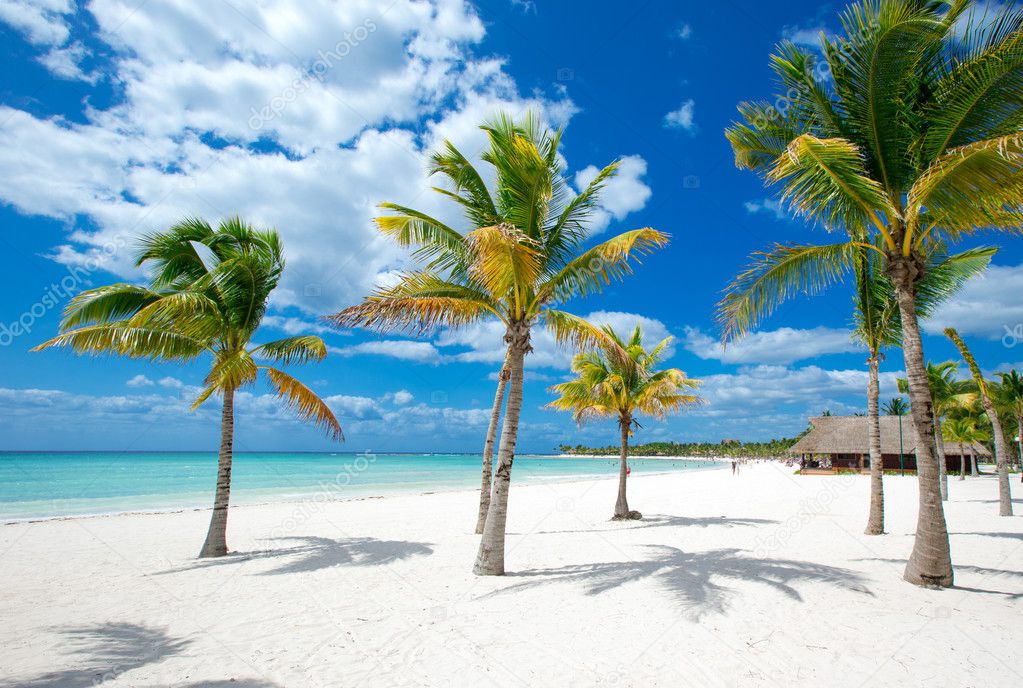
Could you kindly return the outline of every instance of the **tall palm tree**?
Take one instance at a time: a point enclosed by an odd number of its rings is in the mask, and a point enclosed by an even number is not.
[[[751,265],[729,286],[720,316],[725,327],[730,325],[731,312],[742,309],[760,321],[793,293],[815,294],[846,275],[842,270],[833,271],[823,256],[833,252],[847,255],[848,269],[855,279],[853,335],[868,351],[868,443],[871,460],[871,497],[866,534],[882,534],[884,530],[883,475],[878,407],[879,399],[879,367],[884,358],[883,349],[901,344],[901,321],[893,284],[885,273],[882,254],[852,240],[828,246],[777,245],[770,251],[753,253]],[[917,286],[917,317],[928,318],[938,307],[961,289],[970,278],[986,269],[997,248],[974,248],[950,256],[943,241],[933,245],[927,258],[926,271]],[[789,269],[796,264],[794,275]]]
[[[1017,450],[1019,454],[1021,473],[1021,481],[1023,481],[1023,377],[1014,369],[1006,373],[999,373],[1000,382],[995,399],[996,404],[1015,419],[1017,427]]]
[[[699,397],[685,392],[698,388],[700,381],[689,378],[678,368],[655,370],[672,338],[665,338],[648,352],[643,348],[641,328],[638,324],[628,340],[624,340],[607,324],[603,329],[615,347],[576,354],[571,369],[578,376],[574,379],[551,387],[549,391],[561,395],[547,407],[573,412],[573,419],[580,424],[592,418],[616,418],[620,431],[620,469],[618,494],[612,520],[641,519],[640,512],[630,510],[627,499],[628,443],[634,427],[640,427],[635,416],[642,414],[661,419],[686,407],[700,402]],[[623,350],[628,354],[623,358],[618,353]]]
[[[933,242],[943,238],[954,241],[985,228],[1018,230],[1023,224],[1023,89],[1018,88],[1023,68],[1023,10],[1010,4],[993,20],[976,21],[967,11],[981,3],[965,0],[944,3],[920,0],[862,0],[842,13],[844,31],[839,37],[820,39],[827,70],[818,70],[815,55],[786,41],[770,59],[780,84],[777,106],[762,101],[739,104],[741,120],[726,131],[739,167],[754,170],[781,187],[782,200],[803,216],[878,252],[895,290],[902,326],[902,346],[909,386],[913,424],[918,436],[919,509],[916,538],[903,577],[919,585],[952,586],[953,573],[934,451],[932,408],[916,308],[918,286]],[[797,283],[832,279],[851,265],[851,250],[822,247],[814,254],[786,263],[775,283],[790,291]],[[755,324],[757,308],[777,298],[778,289],[769,289],[753,300],[725,301],[725,337],[739,335]],[[873,238],[878,236],[884,248],[874,247]]]
[[[424,269],[403,274],[395,286],[378,289],[363,302],[329,317],[340,328],[359,326],[378,330],[424,332],[439,326],[457,328],[495,318],[504,324],[508,394],[491,497],[474,570],[478,575],[503,575],[508,493],[521,408],[525,357],[531,350],[532,326],[542,324],[563,344],[581,346],[608,345],[603,330],[553,306],[572,298],[588,296],[631,273],[635,259],[667,244],[669,236],[650,228],[628,231],[584,250],[588,223],[605,183],[615,174],[616,162],[604,168],[583,192],[570,198],[559,162],[560,133],[550,133],[530,118],[518,124],[503,116],[483,126],[490,145],[481,158],[495,169],[496,185],[493,195],[471,164],[450,144],[433,158],[434,170],[446,173],[455,190],[439,190],[464,208],[471,230],[464,235],[422,212],[391,204],[385,205],[399,214],[378,219],[379,229],[402,245],[416,247],[416,257],[428,263]]]
[[[189,361],[208,353],[213,360],[202,391],[192,404],[193,410],[218,393],[222,398],[221,435],[216,490],[210,527],[199,557],[215,557],[227,554],[226,533],[233,453],[235,392],[255,381],[262,370],[275,391],[300,416],[322,426],[333,439],[343,439],[341,428],[333,412],[315,393],[284,371],[259,362],[270,361],[286,365],[322,360],[327,353],[323,341],[317,336],[295,336],[255,345],[251,341],[264,316],[271,293],[276,287],[285,266],[281,241],[275,229],[259,230],[237,218],[223,220],[215,230],[202,219],[187,219],[165,231],[143,238],[136,265],[151,268],[152,278],[148,287],[122,283],[81,292],[65,309],[60,335],[33,349],[68,347],[79,353],[98,354],[105,353],[167,361]]]
[[[984,378],[976,361],[965,343],[954,328],[946,328],[944,332],[959,350],[970,371],[978,390],[980,399],[984,409],[991,423],[993,436],[999,488],[999,515],[1004,516],[1012,516],[1013,514],[1007,464],[1009,453],[1008,447],[1002,425],[989,390],[988,383]]]
[[[957,379],[958,366],[953,360],[938,364],[927,362],[928,382],[933,401],[936,450],[939,472],[941,497],[943,501],[947,501],[947,467],[945,457],[944,437],[942,430],[942,419],[973,396],[970,392],[971,382]],[[904,393],[908,392],[908,381],[901,377],[897,381],[899,392]]]

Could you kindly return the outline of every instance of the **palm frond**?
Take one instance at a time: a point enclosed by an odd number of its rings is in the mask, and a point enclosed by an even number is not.
[[[100,324],[124,319],[133,315],[146,306],[161,298],[162,294],[145,287],[129,284],[120,283],[84,291],[72,298],[65,308],[60,328],[68,329],[90,324]]]
[[[32,351],[40,351],[52,348],[69,348],[80,354],[111,354],[143,359],[183,361],[190,360],[207,350],[205,343],[176,332],[148,327],[129,326],[123,320],[110,323],[88,326],[65,332],[33,348]]]
[[[332,410],[322,399],[295,378],[275,368],[269,367],[263,367],[270,381],[280,398],[284,400],[301,418],[311,421],[322,428],[331,439],[343,441],[344,437],[341,426]]]
[[[776,244],[769,252],[757,252],[752,255],[753,262],[727,287],[725,297],[718,303],[717,320],[722,330],[722,337],[725,341],[742,336],[764,319],[782,303],[797,293],[815,294],[840,281],[852,269],[857,246],[853,241],[821,246],[793,245]]]
[[[274,361],[281,364],[286,365],[319,361],[325,358],[327,354],[326,345],[320,337],[311,335],[301,335],[275,340],[258,346],[251,350],[251,355],[255,357]]]

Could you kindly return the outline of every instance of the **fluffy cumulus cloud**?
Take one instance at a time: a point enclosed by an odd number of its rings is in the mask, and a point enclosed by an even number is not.
[[[680,129],[691,133],[696,131],[696,125],[694,119],[695,101],[692,99],[688,99],[681,104],[679,108],[666,114],[664,122],[666,127]]]
[[[726,346],[717,339],[695,328],[686,328],[683,344],[687,350],[703,359],[709,359],[732,364],[762,363],[767,364],[787,364],[802,360],[811,359],[824,355],[857,351],[863,348],[853,341],[851,330],[821,326],[809,329],[781,328],[775,330],[754,332],[739,340]]]
[[[460,329],[442,332],[436,340],[437,346],[445,349],[448,360],[500,364],[505,358],[504,329],[502,323],[494,321]],[[619,333],[630,333],[638,325],[642,328],[644,345],[651,346],[670,335],[662,321],[635,314],[609,311],[596,311],[584,316],[587,321],[596,324],[609,324]],[[533,368],[568,369],[574,352],[558,345],[553,336],[541,327],[534,327],[532,334],[533,352],[526,357],[526,367]],[[674,352],[669,349],[668,356]]]
[[[371,222],[382,199],[412,205],[456,223],[453,207],[428,189],[423,154],[448,138],[470,155],[478,154],[484,141],[477,124],[503,109],[516,116],[532,110],[550,124],[564,125],[576,109],[566,96],[521,95],[500,59],[473,54],[486,29],[465,0],[320,1],[295,4],[278,0],[199,4],[184,0],[96,0],[90,3],[0,1],[0,19],[24,35],[57,77],[70,78],[89,47],[102,46],[102,74],[119,98],[103,108],[87,105],[76,122],[0,106],[0,133],[7,141],[33,141],[31,156],[18,146],[0,147],[1,200],[23,213],[62,220],[70,228],[65,242],[52,249],[54,259],[70,265],[92,264],[133,280],[132,246],[136,235],[167,226],[188,214],[214,219],[233,214],[282,231],[289,267],[273,302],[277,313],[288,307],[319,315],[352,303],[407,262],[407,255],[377,235]],[[609,190],[605,212],[616,218],[641,207],[649,196],[642,158],[629,157]],[[97,35],[79,36],[83,26],[95,25]],[[276,324],[287,333],[298,323],[281,321]]]
[[[737,372],[705,376],[699,393],[708,402],[689,413],[701,419],[701,437],[712,436],[715,431],[726,432],[741,427],[746,436],[778,436],[795,433],[804,428],[808,419],[826,409],[840,415],[866,411],[867,369],[827,369],[814,365],[797,368],[773,365],[743,366]],[[886,371],[880,374],[881,397],[897,395],[897,379],[901,372]]]
[[[592,227],[594,232],[600,232],[607,228],[612,219],[621,220],[631,213],[643,209],[652,194],[652,189],[642,180],[647,172],[647,163],[640,155],[630,155],[622,157],[615,175],[607,182],[600,199],[600,207],[592,218]],[[576,190],[581,191],[598,175],[599,169],[592,164],[576,172],[574,179]]]
[[[984,274],[974,277],[961,292],[939,308],[933,316],[922,323],[923,330],[929,334],[941,335],[944,328],[955,327],[963,334],[1003,340],[1007,347],[1023,346],[1023,301],[1020,297],[1023,292],[1023,265],[1009,266],[991,265]]]

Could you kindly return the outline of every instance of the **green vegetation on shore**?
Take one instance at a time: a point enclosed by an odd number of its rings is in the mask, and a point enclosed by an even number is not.
[[[718,443],[708,442],[654,442],[632,446],[630,453],[636,456],[680,456],[747,458],[786,458],[788,450],[805,432],[796,437],[776,439],[760,442],[723,441]],[[558,446],[558,451],[565,454],[612,456],[619,453],[619,446],[593,447],[563,444]]]

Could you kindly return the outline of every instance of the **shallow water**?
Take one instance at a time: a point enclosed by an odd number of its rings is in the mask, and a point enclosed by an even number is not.
[[[218,459],[216,453],[0,452],[0,520],[13,520],[138,511],[157,511],[211,506]],[[244,453],[234,456],[232,476],[232,503],[241,504],[317,498],[344,499],[392,494],[475,488],[479,487],[481,456],[466,454]],[[619,468],[617,458],[571,458],[525,455],[516,457],[512,476],[516,484],[594,476],[614,476]],[[634,459],[629,462],[634,472],[661,472],[710,469],[724,464],[697,459],[676,458],[659,460]]]

